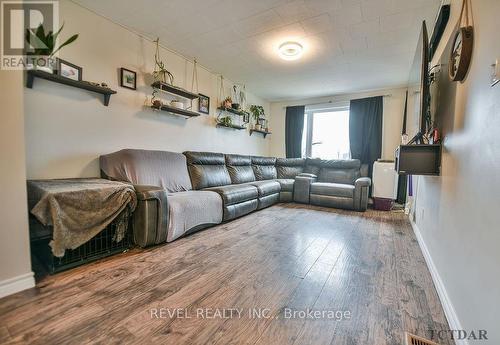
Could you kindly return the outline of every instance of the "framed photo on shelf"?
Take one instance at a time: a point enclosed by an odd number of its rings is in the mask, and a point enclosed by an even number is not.
[[[82,67],[80,67],[69,62],[58,58],[57,61],[57,75],[73,80],[77,81],[81,81],[82,79]]]
[[[245,123],[249,123],[250,121],[250,114],[247,112],[245,112],[243,116],[243,122]]]
[[[136,90],[136,80],[137,76],[136,72],[129,70],[125,68],[121,68],[120,71],[120,86],[126,88],[134,90]]]
[[[210,106],[210,98],[207,96],[202,94],[198,94],[199,96],[199,104],[198,111],[201,113],[205,114],[209,114]]]

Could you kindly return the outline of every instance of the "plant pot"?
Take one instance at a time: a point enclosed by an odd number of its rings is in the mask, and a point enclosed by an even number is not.
[[[254,129],[257,130],[261,130],[261,125],[259,124],[255,124]]]
[[[160,100],[157,100],[153,101],[152,105],[156,108],[161,108],[163,104],[162,103]]]
[[[38,57],[33,59],[33,64],[28,67],[32,69],[43,71],[49,73],[54,73],[55,67],[55,61],[53,58],[47,57]]]

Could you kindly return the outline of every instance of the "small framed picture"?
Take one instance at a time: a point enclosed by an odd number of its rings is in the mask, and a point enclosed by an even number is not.
[[[61,59],[57,59],[57,75],[70,79],[77,81],[81,81],[82,79],[82,67],[80,67],[69,62]]]
[[[250,121],[250,114],[247,112],[245,112],[243,116],[243,122],[245,123],[249,123]]]
[[[199,107],[198,111],[201,113],[205,114],[209,114],[210,104],[210,99],[208,96],[201,94],[199,94]]]
[[[120,73],[120,77],[121,81],[120,82],[120,86],[134,90],[136,90],[136,79],[137,75],[136,72],[123,68],[121,68]]]

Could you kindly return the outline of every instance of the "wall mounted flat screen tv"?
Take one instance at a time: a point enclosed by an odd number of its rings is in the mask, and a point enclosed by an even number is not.
[[[418,99],[416,112],[419,119],[419,127],[417,133],[408,133],[409,135],[413,135],[413,137],[408,144],[419,143],[423,143],[423,139],[431,125],[430,111],[429,106],[430,102],[429,81],[429,40],[425,21],[423,21],[417,46],[409,77],[408,86],[409,93],[418,95]]]

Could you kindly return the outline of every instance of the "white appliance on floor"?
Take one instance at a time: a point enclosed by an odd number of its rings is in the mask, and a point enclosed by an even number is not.
[[[382,210],[389,210],[392,206],[393,201],[397,199],[398,175],[395,169],[394,161],[384,161],[382,160],[374,162],[373,169],[373,185],[372,196],[374,200],[374,208]]]

